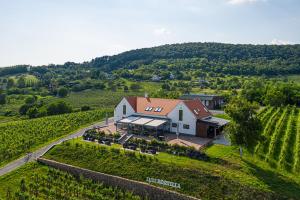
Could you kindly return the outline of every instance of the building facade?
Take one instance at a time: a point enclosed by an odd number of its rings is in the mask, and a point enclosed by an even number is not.
[[[158,131],[197,136],[202,137],[215,137],[220,131],[222,127],[228,123],[228,121],[213,117],[206,106],[205,107],[199,99],[186,100],[176,99],[167,99],[143,97],[124,97],[115,108],[114,113],[114,120],[117,126],[136,132],[150,132],[154,130],[158,133]]]
[[[209,109],[212,110],[219,109],[223,106],[225,102],[223,97],[218,95],[202,94],[185,94],[181,96],[180,99],[187,100],[200,99],[203,104]]]

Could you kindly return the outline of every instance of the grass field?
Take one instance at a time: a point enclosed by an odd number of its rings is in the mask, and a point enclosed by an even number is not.
[[[79,138],[70,142],[57,146],[45,155],[45,157],[51,159],[101,172],[112,174],[140,181],[145,181],[146,177],[153,177],[181,183],[182,187],[181,192],[198,197],[202,199],[222,199],[226,198],[231,199],[251,199],[259,197],[267,199],[283,198],[285,196],[297,199],[300,195],[300,178],[288,173],[278,173],[265,163],[246,153],[243,159],[240,158],[236,147],[228,147],[220,145],[213,145],[206,150],[206,153],[212,158],[210,162],[199,161],[184,157],[175,156],[165,153],[160,153],[156,156],[143,156],[136,152],[134,156],[132,153],[124,153],[123,149],[119,152],[111,149],[119,148],[119,146],[109,147],[102,147],[98,144],[83,141]]]
[[[70,174],[36,163],[30,163],[0,178],[0,199],[4,199],[8,200],[13,199],[64,199],[68,200],[97,199],[132,199],[137,200],[141,198],[129,192],[125,192],[119,189],[105,186],[102,183],[94,182],[88,179],[75,177]]]

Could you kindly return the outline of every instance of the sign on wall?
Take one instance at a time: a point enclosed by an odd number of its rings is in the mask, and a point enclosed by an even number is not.
[[[162,185],[176,188],[180,189],[181,187],[182,186],[178,183],[173,182],[159,179],[153,178],[151,178],[147,177],[146,180],[148,183],[154,183]]]

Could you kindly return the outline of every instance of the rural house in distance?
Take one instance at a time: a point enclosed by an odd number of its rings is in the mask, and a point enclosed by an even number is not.
[[[224,104],[224,98],[222,96],[207,94],[185,94],[180,97],[180,99],[187,100],[198,99],[202,100],[201,101],[207,108],[212,110],[216,109],[220,109]]]
[[[206,106],[198,99],[187,100],[177,99],[173,99],[151,98],[146,96],[144,97],[124,97],[115,108],[114,113],[114,119],[117,129],[121,129],[131,133],[150,135],[154,133],[158,136],[166,132],[169,133],[190,135],[193,136],[214,138],[216,136],[222,133],[223,127],[229,122],[226,120],[214,117],[213,117]]]

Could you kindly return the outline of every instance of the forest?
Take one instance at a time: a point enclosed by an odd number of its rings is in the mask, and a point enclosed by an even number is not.
[[[133,50],[116,55],[99,57],[87,62],[80,63],[68,62],[62,65],[37,66],[32,68],[33,72],[41,74],[54,70],[67,70],[71,68],[99,69],[104,72],[110,72],[119,69],[126,69],[130,70],[134,69],[143,68],[150,71],[155,70],[166,69],[175,73],[184,70],[198,69],[204,72],[211,72],[220,74],[241,75],[264,75],[268,76],[273,75],[296,74],[300,74],[300,45],[261,45],[239,44],[207,43],[185,43],[181,44],[164,45],[156,47]],[[12,67],[0,69],[0,76],[9,75],[25,72],[29,65],[20,65]]]

